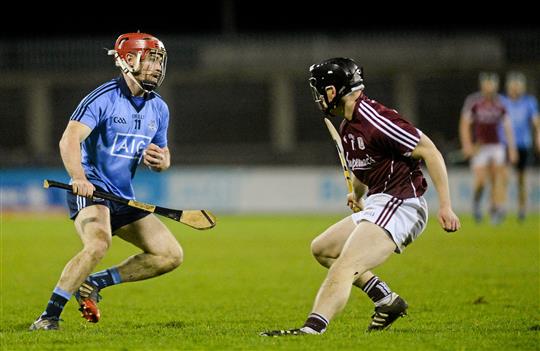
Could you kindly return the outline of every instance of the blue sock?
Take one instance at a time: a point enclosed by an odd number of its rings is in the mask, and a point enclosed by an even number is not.
[[[49,318],[51,317],[55,318],[59,318],[63,310],[65,305],[69,300],[71,296],[71,293],[65,291],[58,287],[55,287],[45,310],[41,316]]]
[[[122,282],[120,275],[118,270],[114,267],[98,272],[92,274],[86,279],[89,280],[101,290],[102,289],[109,286],[118,284]]]

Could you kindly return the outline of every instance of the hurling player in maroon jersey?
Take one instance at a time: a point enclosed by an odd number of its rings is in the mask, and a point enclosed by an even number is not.
[[[439,197],[439,209],[437,217],[441,226],[445,231],[452,232],[460,229],[460,220],[452,210],[446,168],[441,154],[428,137],[400,116],[398,112],[370,99],[364,94],[363,73],[354,61],[347,58],[333,58],[312,66],[310,82],[314,97],[325,115],[344,118],[340,127],[340,134],[346,160],[353,177],[354,191],[348,195],[348,203],[351,208],[360,207],[361,211],[348,216],[330,227],[312,242],[312,252],[319,263],[330,270],[316,297],[312,311],[301,328],[295,329],[266,331],[260,334],[266,336],[321,334],[326,330],[329,322],[346,306],[353,285],[363,290],[374,303],[375,309],[368,331],[383,330],[389,327],[397,318],[406,314],[408,304],[382,280],[369,271],[384,263],[393,252],[399,253],[421,234],[426,226],[428,218],[427,205],[423,195],[427,187],[419,162],[424,161]],[[366,195],[365,201],[360,201]]]

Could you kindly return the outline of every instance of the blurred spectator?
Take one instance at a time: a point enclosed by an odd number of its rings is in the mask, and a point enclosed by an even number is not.
[[[520,72],[509,72],[506,77],[505,85],[506,91],[506,95],[501,95],[501,100],[506,109],[512,125],[518,157],[515,167],[517,173],[518,189],[518,220],[525,220],[527,203],[526,174],[526,169],[530,161],[534,144],[536,144],[536,151],[540,153],[540,116],[539,116],[537,99],[533,96],[526,93],[526,78],[524,74]],[[508,184],[508,172],[505,172],[506,182]]]
[[[459,130],[463,154],[470,162],[474,177],[473,190],[473,214],[476,221],[480,222],[483,215],[481,205],[482,195],[487,181],[491,182],[490,209],[492,224],[499,224],[504,217],[504,178],[503,174],[505,166],[505,146],[502,142],[497,129],[502,122],[508,146],[508,153],[510,161],[514,163],[517,157],[510,120],[507,115],[506,110],[498,95],[499,81],[498,74],[484,72],[479,75],[480,91],[469,95],[466,99],[462,109]]]

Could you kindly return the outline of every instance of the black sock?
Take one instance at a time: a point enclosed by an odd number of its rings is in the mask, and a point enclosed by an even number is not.
[[[323,316],[319,314],[315,313],[311,313],[304,324],[304,327],[308,327],[314,330],[319,333],[323,333],[326,329],[329,323],[329,321]]]
[[[98,272],[91,274],[87,279],[97,286],[100,290],[108,286],[109,286],[121,283],[121,278],[116,268],[113,267],[108,269]]]
[[[476,189],[473,194],[473,202],[475,205],[479,205],[482,199],[483,192],[484,188],[482,187],[477,189]]]
[[[63,310],[65,305],[69,300],[71,294],[57,287],[54,290],[48,303],[45,312],[41,315],[48,318],[52,317],[55,318],[59,318]]]
[[[364,286],[362,289],[375,304],[379,303],[385,298],[391,294],[392,292],[385,282],[381,280],[376,276],[373,276]]]

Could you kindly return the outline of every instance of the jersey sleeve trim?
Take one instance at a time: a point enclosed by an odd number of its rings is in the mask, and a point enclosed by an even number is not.
[[[411,150],[415,148],[419,141],[420,138],[408,132],[404,129],[398,126],[386,118],[382,117],[375,109],[363,101],[359,104],[359,111],[365,119],[380,131],[392,139]]]
[[[80,121],[87,109],[89,105],[99,97],[104,94],[112,90],[116,89],[117,82],[115,81],[103,85],[92,92],[84,99],[82,101],[72,115],[70,120]]]

